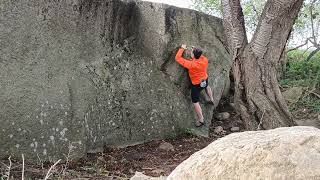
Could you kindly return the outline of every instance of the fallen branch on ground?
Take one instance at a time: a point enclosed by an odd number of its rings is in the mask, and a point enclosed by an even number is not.
[[[51,166],[47,173],[45,178],[43,179],[46,180],[52,175],[51,170],[55,168],[55,167],[61,160],[60,158],[55,164]]]
[[[24,180],[24,175],[25,163],[24,154],[22,154],[22,162],[23,160],[22,169],[22,174],[21,179]]]
[[[307,91],[310,93],[307,95],[312,94],[318,97],[319,99],[320,97],[320,95],[314,92],[315,88],[313,91]]]
[[[257,130],[261,130],[261,127],[263,119],[265,112],[265,111],[264,109],[261,119],[260,117],[260,121],[258,125]]]
[[[9,165],[7,165],[1,162],[6,168],[5,172],[5,176],[3,176],[7,178],[7,180],[11,179],[10,178],[10,174],[12,165],[11,157],[10,155],[8,159],[9,161]]]

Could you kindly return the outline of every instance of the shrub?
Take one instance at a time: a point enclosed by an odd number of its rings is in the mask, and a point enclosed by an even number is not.
[[[320,87],[320,53],[316,54],[310,61],[305,61],[305,60],[309,54],[310,53],[304,53],[300,50],[296,50],[291,52],[287,54],[287,62],[286,71],[281,82],[282,85],[297,86],[316,87]]]

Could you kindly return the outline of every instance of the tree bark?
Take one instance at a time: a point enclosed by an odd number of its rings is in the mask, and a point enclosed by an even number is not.
[[[276,66],[279,61],[284,50],[286,43],[295,20],[304,0],[268,0],[261,16],[256,30],[250,43],[247,42],[245,31],[244,19],[241,6],[239,0],[221,0],[223,7],[223,21],[228,40],[229,50],[232,54],[233,62],[233,74],[235,82],[235,94],[234,96],[236,108],[245,125],[246,129],[250,130],[265,129],[270,129],[285,126],[291,126],[295,125],[284,99],[280,91],[277,76]]]

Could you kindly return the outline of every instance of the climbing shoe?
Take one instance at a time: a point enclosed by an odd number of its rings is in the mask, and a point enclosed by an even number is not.
[[[195,125],[196,127],[200,127],[205,124],[204,122],[196,121]]]

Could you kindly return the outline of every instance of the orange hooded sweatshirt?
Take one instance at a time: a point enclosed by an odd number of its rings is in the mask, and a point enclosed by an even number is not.
[[[188,69],[189,75],[190,78],[193,85],[196,85],[201,83],[201,80],[204,80],[208,78],[207,71],[208,64],[208,60],[205,56],[201,55],[199,59],[192,58],[191,60],[184,59],[182,56],[184,49],[182,48],[180,48],[177,53],[175,58],[178,63],[184,67]]]

